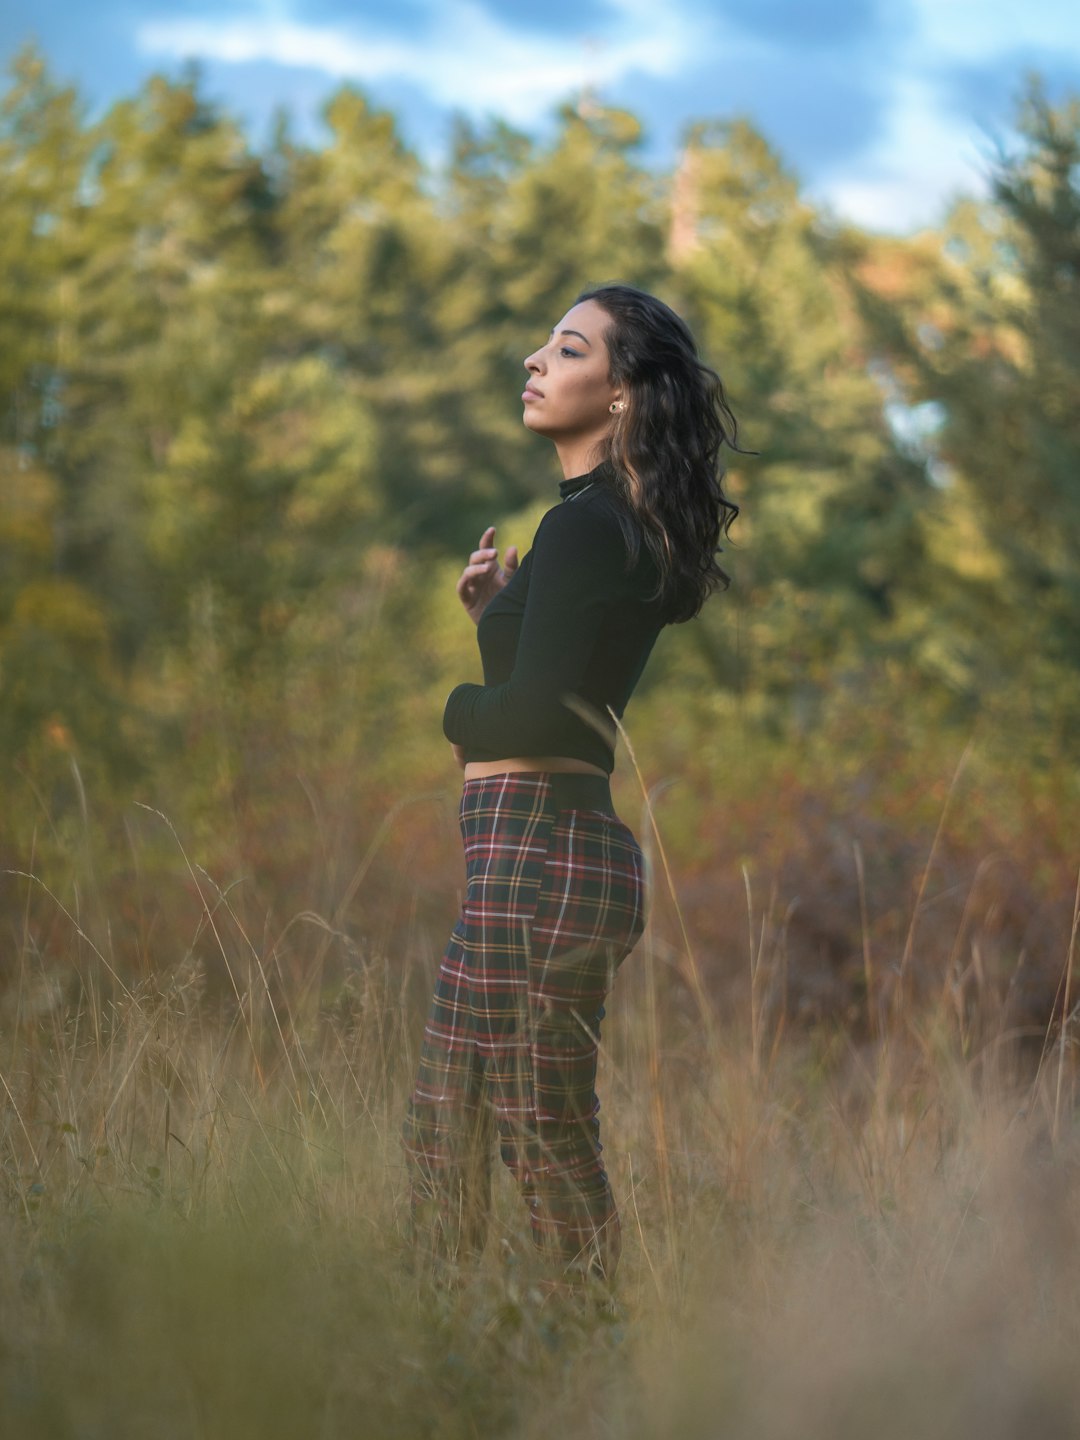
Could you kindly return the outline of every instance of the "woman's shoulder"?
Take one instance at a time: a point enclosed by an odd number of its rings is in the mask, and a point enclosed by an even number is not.
[[[628,509],[605,489],[595,486],[587,492],[580,491],[561,501],[546,512],[540,521],[534,541],[534,548],[557,546],[565,560],[579,549],[610,555],[612,559],[622,561],[630,547],[633,535],[632,522]]]
[[[656,566],[639,521],[629,504],[611,483],[594,483],[562,500],[543,515],[534,540],[534,550],[562,569],[584,563],[601,578],[616,584],[628,595],[652,593],[657,583]]]

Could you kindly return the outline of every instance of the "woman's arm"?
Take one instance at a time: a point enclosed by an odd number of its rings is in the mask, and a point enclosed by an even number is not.
[[[452,743],[500,754],[561,754],[563,741],[580,738],[580,721],[565,699],[580,692],[603,623],[626,589],[626,547],[616,518],[601,509],[565,501],[548,512],[537,531],[532,552],[532,569],[513,671],[508,682],[495,686],[461,684],[449,695],[444,714],[444,733]]]

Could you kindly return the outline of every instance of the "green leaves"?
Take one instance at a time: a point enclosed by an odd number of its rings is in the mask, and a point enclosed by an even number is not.
[[[645,166],[637,118],[586,97],[562,109],[543,144],[504,124],[458,121],[448,167],[433,173],[404,143],[393,116],[347,85],[327,100],[325,147],[299,146],[283,123],[264,154],[201,92],[199,78],[154,79],[95,123],[30,50],[15,61],[0,116],[0,727],[17,754],[53,732],[95,749],[152,694],[167,693],[172,736],[198,707],[201,656],[213,651],[215,684],[260,675],[275,693],[297,688],[296,667],[335,675],[346,615],[393,614],[394,637],[364,628],[364,664],[385,704],[409,703],[408,655],[423,652],[430,573],[450,573],[483,528],[552,496],[553,458],[519,424],[521,362],[585,283],[617,277],[657,290],[688,316],[708,361],[721,371],[750,456],[730,454],[729,488],[744,508],[724,557],[736,586],[698,621],[697,681],[756,696],[781,727],[826,696],[841,670],[851,694],[877,693],[882,664],[911,668],[928,691],[943,686],[964,713],[1038,648],[1041,706],[1070,691],[1080,651],[1080,502],[1075,394],[1080,353],[1076,104],[1054,110],[1033,90],[1021,110],[1022,147],[1000,161],[993,201],[959,206],[943,236],[886,242],[824,225],[768,143],[745,120],[706,120],[692,129],[672,175]],[[913,437],[906,407],[929,406],[942,423]]]
[[[1080,369],[1080,107],[1075,100],[1053,110],[1036,84],[1019,109],[1020,146],[996,159],[992,203],[959,203],[940,237],[928,236],[910,246],[869,246],[863,305],[876,338],[910,404],[934,404],[943,421],[925,447],[937,482],[926,498],[925,522],[934,552],[926,599],[934,605],[935,649],[967,657],[952,679],[971,707],[991,705],[1003,737],[1023,725],[1027,743],[1057,745],[1062,734],[1080,734],[1074,695],[1080,647],[1080,427],[1075,400]]]

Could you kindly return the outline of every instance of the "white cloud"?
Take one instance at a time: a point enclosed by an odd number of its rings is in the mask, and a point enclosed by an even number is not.
[[[1014,0],[914,0],[920,49],[939,59],[975,63],[1022,48],[1080,55],[1080,29],[1073,4],[1058,0],[1025,0],[1018,6]]]
[[[243,18],[164,19],[139,25],[135,41],[144,54],[175,59],[196,56],[227,63],[266,62],[374,85],[393,83],[412,86],[432,104],[478,115],[494,113],[530,130],[546,119],[554,103],[588,87],[632,97],[634,76],[652,79],[652,111],[642,118],[655,122],[658,106],[674,119],[684,103],[679,77],[699,75],[712,58],[716,62],[718,103],[722,104],[724,74],[752,76],[758,92],[782,110],[785,94],[774,59],[791,48],[790,35],[753,36],[732,28],[718,7],[681,0],[607,0],[607,15],[591,32],[584,21],[559,37],[522,28],[519,6],[502,5],[495,14],[473,0],[427,0],[426,11],[410,30],[359,16],[339,23],[316,24],[303,21],[303,0],[264,0],[264,12]],[[811,175],[810,195],[858,224],[890,231],[937,223],[950,195],[982,189],[981,134],[974,122],[965,125],[951,106],[944,75],[955,66],[988,64],[1023,47],[1080,58],[1080,29],[1073,19],[1070,0],[948,0],[910,0],[915,19],[882,54],[875,81],[885,89],[883,132],[860,149],[856,117],[852,117],[852,144],[846,163]]]
[[[811,188],[813,195],[853,222],[871,229],[899,231],[937,224],[948,201],[960,193],[978,193],[984,189],[983,167],[978,143],[979,133],[975,126],[965,127],[946,109],[932,82],[907,74],[894,82],[887,124],[881,137],[841,173],[825,177]]]
[[[811,196],[844,220],[868,230],[889,233],[916,231],[940,223],[949,191],[970,192],[978,188],[970,176],[962,183],[943,192],[930,187],[916,173],[844,179],[813,187]]]
[[[894,55],[888,121],[882,136],[842,173],[821,177],[812,192],[846,218],[872,229],[903,231],[939,223],[946,205],[959,194],[985,194],[988,140],[975,115],[960,119],[941,85],[942,66],[990,63],[1019,49],[1044,49],[1080,59],[1080,27],[1075,22],[1073,8],[1059,0],[1026,0],[1019,9],[1013,0],[913,0],[918,23],[902,52]]]
[[[693,57],[694,37],[677,12],[640,0],[613,0],[616,22],[604,35],[571,39],[521,33],[466,0],[433,8],[430,25],[414,37],[400,38],[366,28],[362,22],[346,25],[317,25],[269,16],[239,20],[162,20],[140,24],[135,40],[142,53],[180,58],[194,56],[234,63],[260,61],[318,70],[332,77],[374,82],[403,81],[415,85],[436,103],[475,112],[495,112],[517,123],[532,123],[553,103],[586,86],[608,87],[635,72],[670,79]]]

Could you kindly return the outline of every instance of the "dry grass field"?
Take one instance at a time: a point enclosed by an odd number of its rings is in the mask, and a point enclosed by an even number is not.
[[[251,923],[175,835],[175,867],[194,903],[194,931],[173,945],[170,965],[149,963],[162,938],[148,934],[142,974],[114,963],[108,899],[78,887],[61,894],[31,868],[3,880],[19,894],[23,930],[11,934],[0,1001],[0,1226],[0,1435],[62,1440],[353,1440],[357,1437],[653,1437],[824,1440],[903,1437],[1071,1437],[1080,1432],[1080,1152],[1074,1035],[1076,928],[1053,962],[1059,990],[1046,1025],[1019,1024],[983,975],[968,913],[933,944],[953,956],[936,984],[918,983],[925,884],[890,966],[870,946],[875,916],[865,913],[863,1013],[802,1023],[789,1007],[778,899],[745,885],[741,971],[718,992],[703,972],[660,846],[651,846],[657,903],[648,937],[620,974],[608,1008],[600,1085],[606,1154],[623,1215],[624,1256],[614,1295],[552,1293],[530,1253],[519,1201],[501,1175],[495,1232],[479,1267],[436,1284],[406,1245],[398,1132],[434,956],[415,927],[394,947],[349,945],[331,971],[326,959],[341,936],[335,916],[299,915],[290,947]]]

